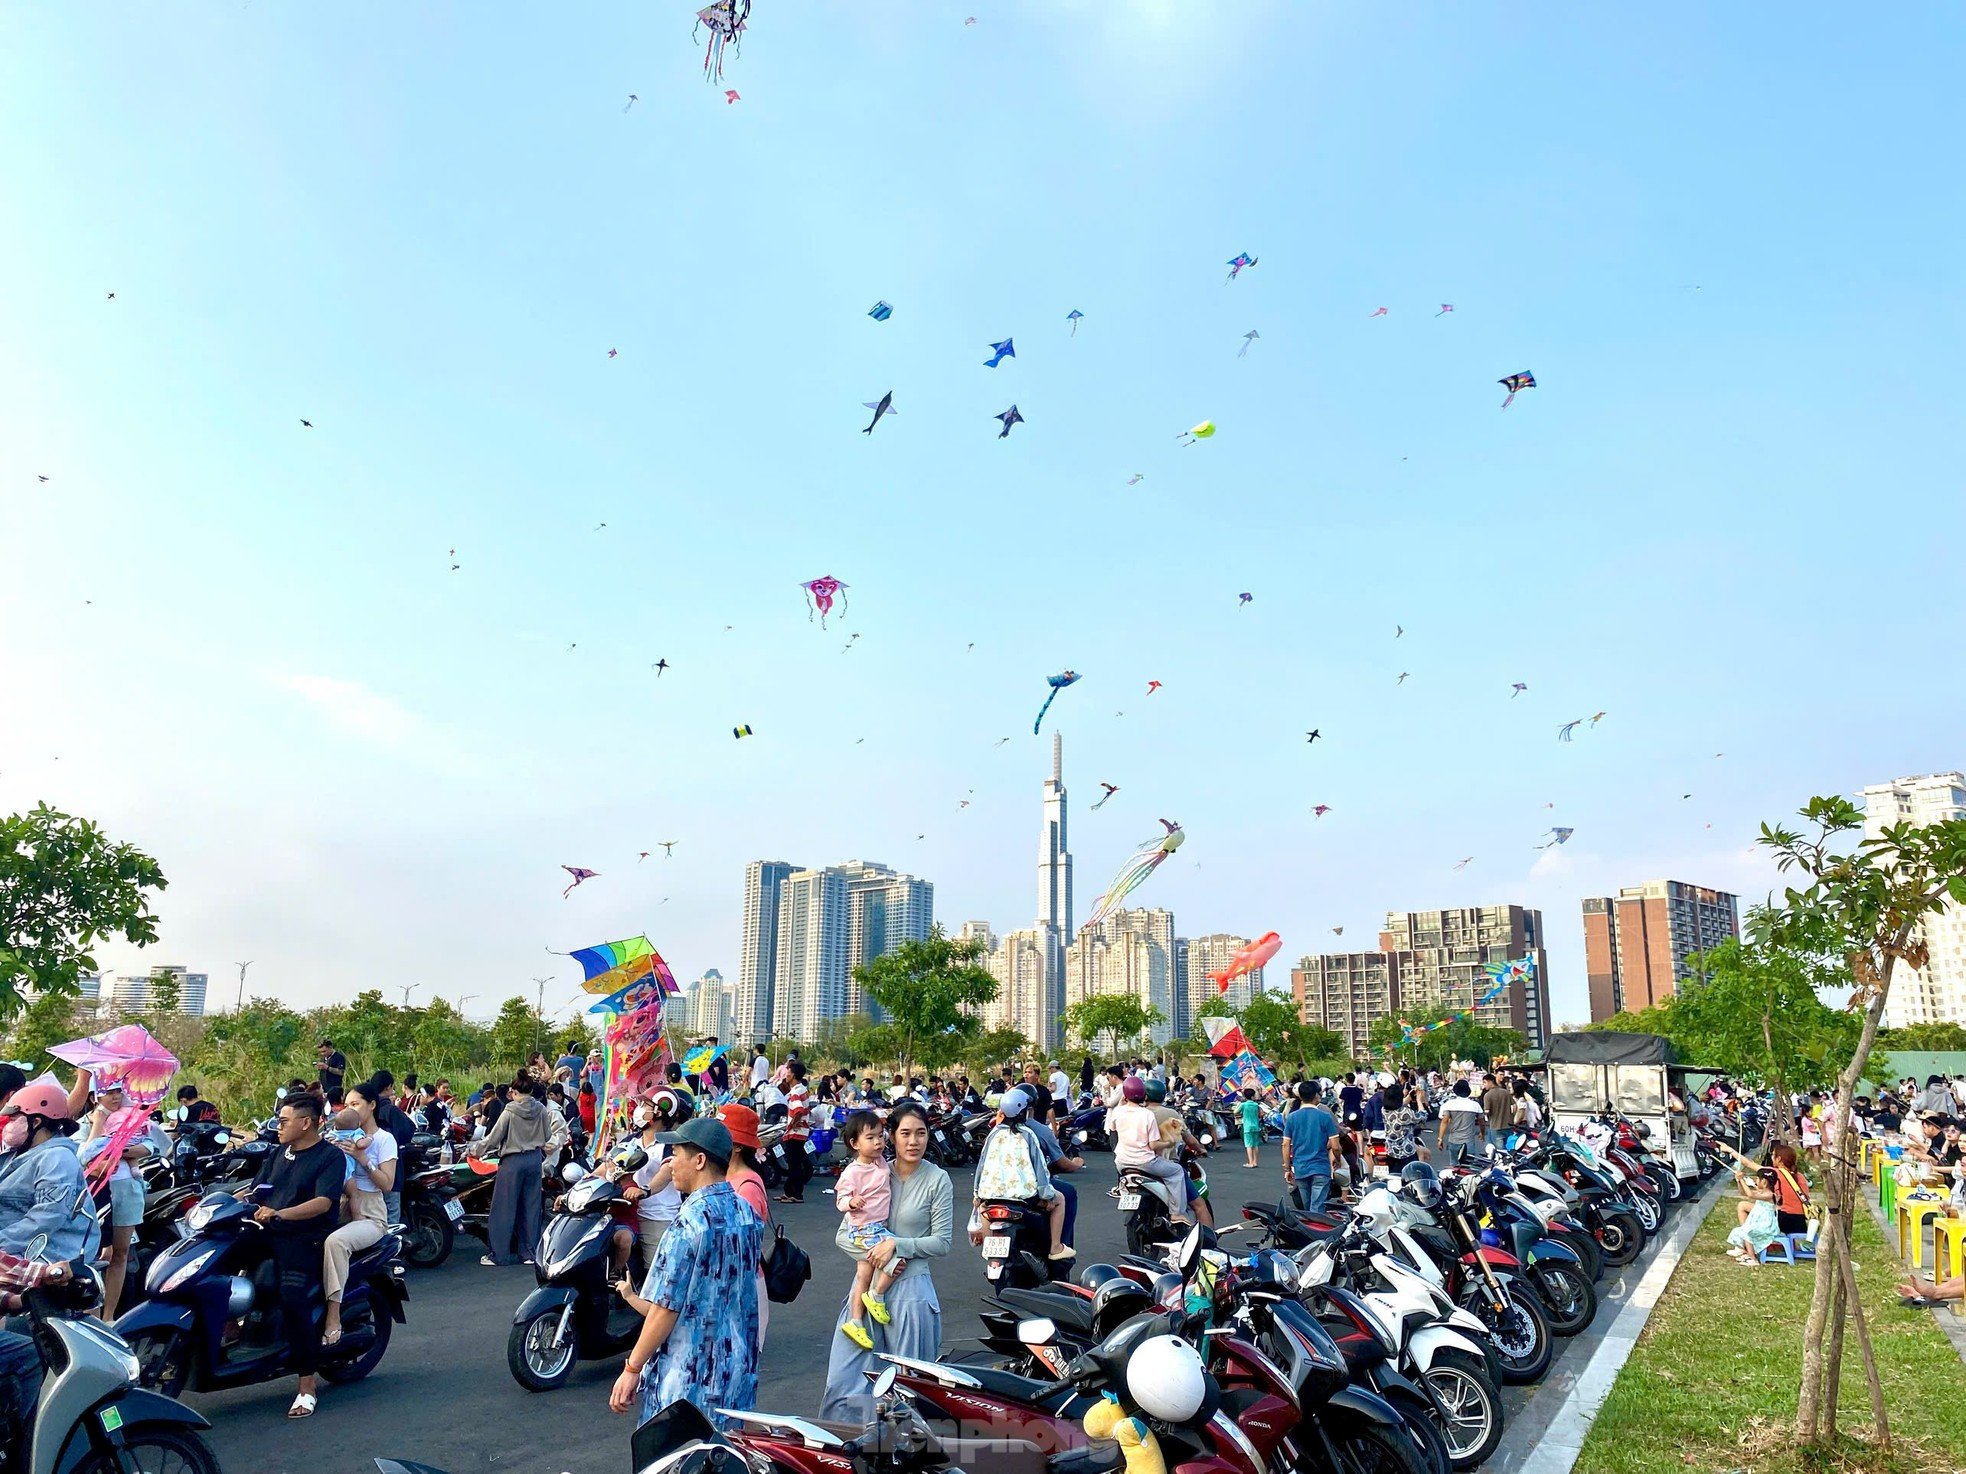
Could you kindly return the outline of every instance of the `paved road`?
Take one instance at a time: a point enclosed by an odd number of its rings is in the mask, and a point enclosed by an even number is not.
[[[620,1361],[583,1363],[563,1389],[547,1394],[527,1394],[509,1376],[504,1354],[513,1311],[534,1284],[531,1270],[482,1268],[475,1240],[461,1239],[459,1252],[439,1270],[412,1273],[408,1315],[378,1372],[361,1384],[324,1388],[319,1413],[309,1421],[286,1420],[293,1381],[187,1399],[215,1424],[210,1437],[224,1469],[236,1474],[370,1474],[376,1454],[412,1459],[455,1474],[514,1469],[530,1474],[613,1474],[626,1462],[629,1419],[609,1414],[605,1400]],[[815,1258],[815,1279],[793,1306],[773,1305],[758,1406],[811,1414],[820,1401],[834,1324],[848,1278],[847,1261],[830,1248],[835,1214],[819,1179],[802,1207],[776,1208],[788,1233]],[[950,1256],[934,1270],[944,1313],[945,1355],[954,1358],[972,1349],[987,1285],[979,1258],[960,1235]],[[1079,1178],[1081,1213],[1077,1234],[1082,1264],[1115,1258],[1124,1250],[1116,1207],[1105,1191],[1115,1182],[1110,1156],[1093,1156]],[[1226,1223],[1244,1200],[1281,1196],[1281,1166],[1272,1144],[1259,1170],[1244,1170],[1237,1152],[1211,1158],[1212,1197]],[[1602,1334],[1646,1260],[1600,1282],[1602,1308],[1592,1332]],[[1562,1343],[1552,1382],[1587,1356],[1598,1336],[1590,1332]],[[1509,1415],[1513,1419],[1533,1389],[1508,1389]],[[958,1176],[958,1228],[965,1216],[967,1182]]]

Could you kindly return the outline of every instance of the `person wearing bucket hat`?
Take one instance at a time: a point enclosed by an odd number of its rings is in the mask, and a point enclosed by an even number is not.
[[[623,1284],[623,1298],[644,1316],[644,1327],[612,1389],[609,1408],[622,1414],[639,1405],[642,1422],[677,1400],[689,1400],[719,1428],[729,1425],[718,1409],[749,1410],[755,1406],[758,1367],[759,1275],[763,1244],[762,1223],[740,1200],[726,1176],[736,1147],[730,1127],[715,1118],[697,1116],[655,1139],[667,1149],[675,1185],[687,1195],[679,1215],[660,1243],[639,1295]]]

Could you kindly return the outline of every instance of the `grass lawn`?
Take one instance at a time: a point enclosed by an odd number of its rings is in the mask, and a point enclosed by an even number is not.
[[[1574,1474],[1684,1474],[1688,1470],[1799,1474],[1810,1466],[1778,1448],[1764,1452],[1794,1417],[1800,1379],[1800,1337],[1812,1292],[1813,1266],[1744,1268],[1725,1256],[1725,1238],[1736,1222],[1732,1196],[1721,1200],[1680,1262],[1595,1422]],[[1893,1437],[1918,1444],[1890,1463],[1837,1460],[1818,1469],[1966,1470],[1966,1368],[1933,1321],[1933,1312],[1904,1310],[1891,1289],[1902,1276],[1875,1220],[1864,1210],[1857,1214],[1855,1260],[1879,1361]],[[1853,1323],[1846,1331],[1839,1428],[1868,1430],[1870,1406]]]

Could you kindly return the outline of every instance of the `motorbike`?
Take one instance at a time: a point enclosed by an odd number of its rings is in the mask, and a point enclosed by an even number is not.
[[[36,1474],[70,1474],[79,1469],[175,1467],[189,1474],[219,1474],[219,1463],[200,1434],[210,1423],[171,1397],[138,1386],[139,1366],[127,1343],[87,1312],[101,1302],[101,1284],[91,1269],[83,1269],[69,1282],[29,1290],[22,1298],[29,1331],[46,1368],[23,1451],[10,1450],[8,1466]]]
[[[618,1183],[600,1175],[582,1176],[570,1186],[541,1236],[534,1264],[538,1286],[515,1311],[507,1345],[507,1365],[514,1379],[530,1392],[544,1392],[565,1385],[577,1361],[619,1356],[632,1346],[644,1322],[617,1294],[608,1269],[616,1206],[625,1201]]]
[[[1603,1265],[1618,1269],[1636,1260],[1648,1235],[1635,1203],[1614,1177],[1571,1151],[1559,1136],[1539,1146],[1528,1145],[1517,1154],[1515,1166],[1518,1186],[1539,1212],[1550,1216],[1560,1211],[1570,1212],[1597,1243]]]
[[[1525,1277],[1539,1293],[1551,1333],[1567,1337],[1585,1330],[1594,1318],[1598,1305],[1595,1287],[1576,1249],[1550,1235],[1543,1220],[1500,1165],[1492,1163],[1471,1176],[1474,1209],[1487,1220],[1480,1231],[1483,1242],[1510,1249],[1525,1271]]]
[[[1077,1140],[1085,1150],[1112,1151],[1113,1142],[1106,1128],[1106,1111],[1104,1105],[1089,1096],[1068,1118],[1065,1129],[1066,1140]]]
[[[974,1155],[963,1135],[961,1117],[953,1113],[936,1117],[931,1123],[927,1155],[932,1162],[946,1169],[960,1169],[974,1160]]]
[[[184,1390],[213,1391],[256,1384],[292,1374],[290,1344],[300,1336],[319,1338],[318,1323],[299,1328],[284,1327],[275,1295],[275,1272],[264,1229],[250,1217],[251,1207],[229,1193],[217,1192],[206,1195],[184,1218],[189,1234],[154,1259],[145,1276],[149,1300],[118,1317],[116,1330],[137,1355],[142,1386],[173,1396]],[[357,1381],[372,1372],[386,1353],[394,1324],[404,1322],[408,1293],[399,1261],[400,1239],[390,1230],[375,1244],[352,1256],[342,1303],[342,1338],[320,1354],[320,1374],[336,1384]]]
[[[453,1169],[431,1160],[441,1143],[437,1136],[418,1132],[402,1155],[399,1165],[404,1262],[413,1269],[430,1269],[442,1264],[453,1251],[456,1233],[466,1214],[453,1183]]]
[[[1017,1200],[995,1199],[982,1202],[979,1217],[984,1236],[980,1249],[986,1276],[992,1286],[1025,1287],[1045,1284],[1068,1271],[1070,1261],[1053,1261],[1048,1258],[1051,1241],[1049,1214],[1035,1203]]]

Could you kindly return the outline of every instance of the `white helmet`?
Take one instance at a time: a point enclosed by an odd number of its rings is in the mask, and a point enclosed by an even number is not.
[[[1191,1344],[1172,1334],[1150,1337],[1133,1350],[1126,1365],[1126,1385],[1129,1399],[1149,1416],[1166,1423],[1183,1423],[1193,1418],[1203,1404],[1206,1393],[1206,1377],[1200,1355]]]

